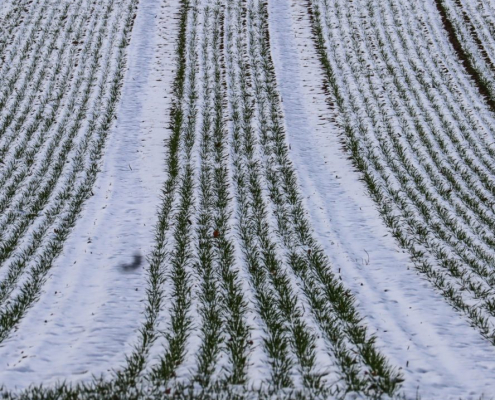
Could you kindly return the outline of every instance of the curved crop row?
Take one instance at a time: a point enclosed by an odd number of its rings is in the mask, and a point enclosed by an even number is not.
[[[310,2],[316,37],[332,94],[340,110],[340,123],[346,134],[346,143],[356,163],[363,173],[371,194],[378,203],[383,217],[402,246],[410,250],[419,270],[424,273],[452,305],[466,314],[486,338],[495,343],[493,320],[495,315],[493,290],[495,245],[493,233],[494,211],[492,207],[494,183],[493,151],[490,146],[494,120],[466,72],[459,69],[455,52],[439,28],[438,17],[423,10],[424,5],[417,2],[401,2],[364,0],[356,2],[314,0]]]
[[[167,175],[161,194],[153,249],[148,258],[149,263],[143,324],[137,342],[124,367],[116,370],[111,379],[72,385],[58,385],[51,389],[31,388],[19,394],[5,392],[5,397],[152,398],[182,397],[187,398],[342,398],[351,393],[376,398],[397,394],[403,377],[382,355],[357,312],[352,294],[338,280],[328,259],[311,230],[286,141],[283,116],[271,56],[266,2],[261,0],[182,0],[177,47],[177,66],[166,162]],[[68,37],[79,44],[80,27],[89,26],[72,75],[61,65],[58,79],[49,74],[37,90],[46,90],[44,100],[57,95],[61,102],[52,107],[40,102],[33,115],[54,111],[55,121],[37,122],[38,118],[23,117],[23,104],[7,106],[22,127],[33,127],[18,138],[18,147],[5,143],[8,174],[0,176],[5,184],[0,189],[1,228],[0,247],[0,338],[4,339],[39,294],[49,268],[60,250],[94,182],[106,135],[113,117],[121,79],[126,43],[135,4],[134,0],[116,0],[96,3],[107,10],[93,14],[81,0],[81,11],[74,17]],[[52,50],[66,55],[69,50],[62,45]]]
[[[436,0],[436,5],[440,13],[446,27],[450,31],[454,43],[459,47],[463,60],[467,66],[473,70],[474,77],[480,87],[482,94],[487,97],[487,101],[491,106],[494,112],[495,86],[495,42],[493,34],[495,33],[495,8],[487,2],[478,1],[472,2],[461,0]]]
[[[182,44],[183,70],[181,95],[176,100],[181,117],[174,126],[174,147],[178,157],[174,169],[174,189],[166,191],[170,214],[160,233],[162,270],[160,290],[161,296],[170,299],[160,312],[163,320],[152,357],[141,375],[145,382],[152,382],[152,391],[164,396],[189,390],[196,394],[219,390],[232,383],[242,384],[249,393],[261,383],[269,393],[285,390],[306,393],[311,396],[355,392],[378,396],[384,393],[392,394],[400,387],[401,377],[378,351],[354,309],[352,296],[333,275],[328,260],[312,235],[302,203],[284,137],[283,122],[269,51],[266,3],[253,1],[244,2],[196,1],[187,5],[186,42]],[[330,384],[326,376],[329,370],[336,371],[338,384]],[[328,364],[321,364],[321,353],[325,355]],[[259,383],[259,370],[266,372]]]
[[[3,92],[6,106],[2,125],[5,133],[2,137],[4,162],[0,171],[3,183],[0,198],[2,213],[0,221],[0,264],[3,268],[0,283],[0,337],[2,341],[38,297],[53,261],[62,249],[63,244],[81,209],[83,202],[92,194],[91,189],[96,176],[106,137],[114,117],[124,70],[125,50],[135,10],[135,1],[89,2],[82,0],[77,2],[44,2],[43,6],[49,8],[48,18],[40,20],[47,22],[38,27],[41,31],[25,44],[9,68],[7,90]],[[13,43],[22,43],[22,38],[14,38]],[[10,82],[17,89],[11,92]],[[67,56],[72,59],[65,63]]]

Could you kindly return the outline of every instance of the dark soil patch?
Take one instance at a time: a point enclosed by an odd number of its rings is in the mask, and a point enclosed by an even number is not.
[[[442,23],[447,34],[448,38],[467,73],[470,75],[478,89],[479,93],[484,97],[487,103],[493,112],[495,112],[495,102],[492,98],[490,92],[481,75],[474,67],[468,55],[464,50],[457,36],[453,25],[449,18],[445,7],[442,0],[435,0],[436,7],[441,17]],[[480,41],[476,34],[475,40]]]

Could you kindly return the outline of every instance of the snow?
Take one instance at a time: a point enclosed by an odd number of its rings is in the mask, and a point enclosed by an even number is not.
[[[128,54],[128,66],[117,120],[108,138],[104,159],[93,193],[50,274],[41,296],[7,340],[0,344],[0,383],[11,389],[21,389],[33,384],[46,386],[62,380],[73,382],[88,381],[94,376],[106,375],[125,364],[125,356],[132,351],[142,324],[146,282],[146,256],[154,245],[154,226],[161,188],[165,178],[165,142],[169,134],[168,126],[175,61],[176,18],[180,1],[140,0]],[[310,23],[305,3],[297,0],[269,0],[272,53],[281,97],[291,155],[315,232],[331,261],[335,271],[356,296],[358,309],[370,331],[376,334],[379,349],[404,375],[404,392],[408,398],[435,399],[477,398],[495,392],[495,349],[472,328],[466,318],[455,312],[424,278],[416,272],[409,258],[393,239],[342,146],[339,127],[332,121],[338,118],[323,90],[324,79],[311,36]],[[249,356],[249,381],[257,386],[265,381],[269,373],[266,356],[261,344],[265,335],[257,313],[251,309],[246,316],[255,345]],[[190,377],[194,371],[200,336],[197,330],[188,338],[186,360],[178,370],[180,380]],[[248,303],[255,303],[248,272],[239,266],[240,277]],[[162,354],[165,337],[160,337],[150,351],[149,370]],[[324,352],[325,344],[317,341],[319,366],[327,367],[331,360]],[[469,103],[475,96],[461,75],[459,85],[465,90],[458,95]],[[194,321],[200,321],[196,288],[189,314]],[[480,120],[480,128],[491,126],[492,119],[473,107]],[[305,310],[303,317],[312,331],[319,331]],[[162,313],[159,328],[167,328],[169,312]],[[227,12],[226,26],[237,27],[234,16]],[[5,3],[0,0],[0,20],[8,10]],[[198,23],[198,47],[205,30]],[[201,64],[198,87],[207,72]],[[241,265],[243,257],[237,245],[236,261]],[[195,144],[193,160],[198,165],[198,148]],[[199,95],[197,107],[200,111],[205,104]],[[167,283],[167,302],[171,295],[171,284]],[[445,57],[448,64],[455,64],[455,57]],[[438,40],[437,58],[444,45]],[[447,88],[445,96],[456,101]],[[198,115],[197,127],[203,122]],[[237,222],[235,212],[231,222]]]
[[[141,323],[146,279],[146,256],[153,243],[153,229],[161,186],[164,179],[164,141],[168,135],[168,122],[175,55],[174,50],[175,24],[171,22],[179,8],[177,2],[167,2],[161,11],[164,19],[158,18],[159,4],[152,0],[141,0],[128,53],[128,67],[116,124],[109,136],[100,174],[93,190],[94,195],[86,204],[82,214],[66,244],[62,255],[53,267],[41,297],[19,325],[17,330],[0,347],[0,381],[10,389],[26,387],[30,384],[48,384],[62,380],[79,381],[103,374],[122,365],[133,346]],[[159,25],[164,36],[157,35]]]
[[[358,308],[370,330],[377,333],[379,346],[392,364],[402,368],[405,380],[404,391],[408,397],[414,398],[417,390],[422,399],[444,399],[473,396],[477,398],[483,393],[488,394],[494,391],[494,349],[458,314],[414,270],[407,257],[392,239],[346,154],[339,139],[339,130],[330,120],[333,112],[326,101],[322,88],[324,81],[311,37],[309,19],[304,5],[297,1],[269,0],[272,51],[287,127],[288,140],[292,150],[291,155],[296,168],[315,231],[331,260],[336,271],[340,271],[345,285],[351,288],[358,301]]]

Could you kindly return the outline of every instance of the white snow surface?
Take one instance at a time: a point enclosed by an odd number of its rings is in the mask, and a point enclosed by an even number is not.
[[[135,342],[141,324],[146,281],[145,258],[153,244],[153,226],[164,176],[164,142],[167,138],[174,63],[175,17],[179,6],[177,0],[160,3],[154,0],[141,0],[128,53],[128,67],[117,121],[108,139],[102,168],[90,199],[50,275],[40,299],[27,314],[10,338],[0,345],[0,383],[11,389],[19,389],[35,384],[47,385],[64,380],[71,382],[92,379],[122,365]],[[358,308],[371,332],[377,333],[379,349],[405,374],[404,391],[408,398],[415,398],[417,391],[422,399],[478,399],[482,393],[488,396],[495,391],[495,350],[418,275],[407,256],[393,240],[341,145],[338,128],[332,121],[332,111],[322,90],[324,80],[311,37],[310,22],[303,2],[299,0],[269,0],[272,53],[275,65],[292,157],[316,234],[346,286],[352,290],[358,301]],[[139,268],[128,268],[137,253],[144,258]]]
[[[488,396],[495,391],[495,349],[474,330],[464,318],[454,311],[414,269],[407,255],[403,253],[389,233],[352,164],[342,147],[337,126],[332,121],[332,111],[323,92],[324,79],[311,36],[309,18],[304,3],[297,0],[269,0],[270,30],[272,52],[286,123],[286,128],[292,157],[315,231],[345,285],[351,289],[357,298],[359,310],[371,332],[377,334],[379,347],[393,365],[400,367],[405,379],[403,389],[408,398],[414,398],[418,392],[422,399],[478,399],[483,393]]]
[[[91,379],[121,366],[132,349],[141,323],[146,284],[146,256],[153,244],[153,233],[161,186],[164,180],[165,156],[164,142],[168,136],[169,114],[175,57],[174,40],[176,36],[174,18],[178,11],[178,1],[166,2],[162,5],[154,0],[141,0],[128,51],[128,66],[116,123],[109,135],[99,177],[93,189],[94,196],[85,204],[82,214],[64,247],[64,251],[52,269],[40,299],[21,322],[14,333],[0,347],[0,384],[10,389],[22,389],[32,384],[45,386],[60,381],[74,382]],[[132,267],[135,254],[143,258],[137,269]]]

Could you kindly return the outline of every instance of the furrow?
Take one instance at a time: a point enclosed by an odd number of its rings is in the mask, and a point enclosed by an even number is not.
[[[27,86],[38,70],[43,73],[45,65],[50,61],[50,54],[55,49],[55,45],[60,31],[64,26],[68,26],[66,21],[69,14],[76,7],[82,3],[80,2],[71,7],[71,4],[58,0],[56,6],[52,4],[51,10],[46,19],[45,25],[40,26],[42,34],[37,38],[33,30],[32,36],[24,48],[20,50],[21,57],[17,62],[13,62],[14,67],[9,68],[6,83],[0,80],[0,84],[2,88],[0,95],[0,111],[2,114],[2,124],[8,123],[11,117],[4,115],[9,106],[15,106],[20,100],[19,94],[22,95]],[[12,98],[13,93],[17,93],[17,97]],[[2,128],[0,138],[4,132]]]
[[[127,358],[127,365],[116,373],[115,381],[111,383],[112,391],[125,393],[129,390],[135,388],[139,382],[140,376],[149,361],[150,351],[160,334],[158,330],[160,314],[163,309],[166,296],[164,289],[164,285],[170,274],[170,254],[168,250],[169,234],[172,228],[174,200],[178,193],[179,185],[181,144],[183,140],[183,133],[186,124],[191,121],[184,106],[185,84],[187,73],[187,28],[190,23],[189,0],[181,0],[181,6],[178,27],[177,54],[177,66],[174,84],[173,101],[171,111],[171,128],[172,133],[167,143],[166,170],[167,178],[161,191],[161,202],[155,227],[155,244],[148,258],[149,262],[145,309],[145,322],[139,333],[139,338],[134,350]]]
[[[60,109],[67,100],[67,95],[71,88],[70,82],[74,77],[74,69],[83,57],[87,57],[90,42],[85,46],[84,51],[77,51],[69,45],[74,41],[79,42],[88,31],[93,32],[97,21],[95,13],[92,13],[91,23],[84,25],[84,20],[79,20],[79,27],[75,31],[72,37],[67,37],[57,58],[53,73],[47,85],[43,96],[35,113],[28,120],[28,116],[32,111],[30,102],[26,105],[25,111],[12,129],[8,139],[1,145],[0,150],[4,164],[0,172],[0,185],[3,189],[0,194],[0,213],[4,213],[8,208],[17,189],[35,166],[35,156],[40,149],[49,130],[57,121]],[[35,91],[30,96],[31,100],[40,95]],[[87,63],[87,58],[80,69],[84,70]],[[64,57],[69,57],[70,61],[65,64]],[[50,111],[46,116],[47,107]],[[26,127],[25,122],[29,122]],[[23,135],[18,134],[23,131]]]
[[[259,88],[254,83],[252,95],[248,88],[250,84],[257,81],[256,72],[246,76],[245,70],[249,70],[256,60],[250,59],[256,50],[259,39],[255,35],[253,3],[248,3],[244,11],[241,4],[237,5],[238,26],[246,26],[247,45],[243,44],[242,39],[235,39],[238,54],[236,59],[238,66],[233,65],[229,68],[239,70],[238,76],[230,71],[232,87],[241,87],[240,104],[236,104],[236,100],[232,100],[234,164],[234,176],[239,204],[239,230],[246,259],[258,302],[259,311],[267,327],[269,338],[275,344],[265,343],[272,367],[272,380],[275,387],[284,387],[291,383],[287,379],[290,370],[297,371],[294,379],[294,383],[301,379],[304,388],[319,389],[321,372],[316,370],[316,334],[312,323],[306,318],[302,300],[296,294],[293,279],[286,263],[282,262],[280,244],[272,239],[277,237],[275,228],[270,221],[271,217],[267,206],[273,200],[265,196],[264,182],[261,165],[266,161],[259,159],[257,133],[253,126],[264,125],[263,119],[256,121],[258,117],[256,109],[250,105],[252,96],[255,104],[261,100]],[[246,18],[245,24],[242,18]]]
[[[312,8],[316,36],[320,53],[332,91],[343,117],[343,127],[348,136],[347,146],[351,151],[357,165],[363,172],[371,194],[380,204],[381,212],[401,244],[410,250],[411,254],[416,258],[418,269],[427,274],[433,284],[439,288],[450,303],[467,314],[487,338],[491,336],[491,329],[483,312],[471,302],[467,303],[463,296],[459,294],[459,283],[461,290],[469,289],[477,298],[487,296],[479,282],[474,281],[461,270],[455,259],[448,259],[449,253],[429,237],[417,229],[417,211],[410,210],[408,204],[411,198],[418,205],[419,215],[428,211],[422,199],[407,183],[403,169],[397,160],[391,158],[392,147],[384,142],[371,145],[370,138],[385,138],[380,131],[383,125],[377,120],[372,119],[377,112],[370,108],[382,103],[377,101],[373,104],[367,96],[358,100],[349,91],[348,100],[344,100],[340,91],[346,87],[352,90],[372,84],[361,79],[361,85],[349,84],[341,85],[335,74],[337,69],[323,51],[326,47],[325,33],[330,31],[320,25],[320,18],[333,15],[313,1]],[[444,273],[432,266],[428,257],[425,258],[425,250],[414,243],[413,239],[422,241],[441,263],[442,266],[454,280],[454,287]],[[412,228],[412,230],[417,236],[411,236],[404,229],[399,218],[400,214]],[[371,118],[367,120],[359,109],[360,105],[367,110]],[[350,122],[348,112],[352,110],[358,124]],[[430,224],[439,234],[444,227],[440,224]],[[398,216],[393,210],[393,203],[402,208]],[[413,177],[418,176],[411,164],[408,168]],[[395,134],[388,134],[387,140],[393,139],[399,142]],[[407,197],[394,188],[400,184]],[[395,173],[391,175],[386,174],[388,167]],[[444,221],[450,217],[439,214]],[[355,132],[362,132],[364,136],[356,136]],[[363,133],[368,130],[374,132],[368,135]],[[485,303],[486,307],[490,309],[490,303]],[[347,79],[346,75],[341,75],[343,80]],[[445,235],[440,239],[449,240]],[[383,164],[383,159],[387,160],[387,165]],[[420,191],[426,189],[420,185]],[[433,199],[429,194],[428,201]],[[384,202],[388,197],[392,200]],[[335,59],[339,61],[340,54]],[[351,67],[358,65],[350,63]],[[383,123],[387,123],[386,118]]]
[[[495,71],[495,67],[486,51],[484,44],[479,38],[476,30],[470,21],[469,16],[453,4],[442,0],[435,0],[435,5],[443,23],[446,33],[460,60],[463,64],[467,72],[472,78],[478,88],[480,94],[495,113],[495,99],[494,101],[495,90],[493,74]]]
[[[35,6],[29,8],[27,18],[23,19],[21,23],[18,21],[14,22],[19,25],[20,30],[17,30],[17,34],[11,39],[0,44],[1,53],[2,53],[0,68],[0,84],[3,85],[4,81],[8,78],[7,73],[10,70],[11,66],[22,62],[23,58],[25,58],[40,29],[42,29],[44,19],[48,19],[46,13],[50,5],[50,2],[38,2]]]
[[[74,41],[69,41],[70,36],[74,31],[74,26],[83,23],[78,21],[86,19],[88,8],[83,12],[82,6],[84,2],[80,0],[72,10],[71,14],[63,14],[60,19],[66,24],[59,24],[55,30],[51,34],[51,41],[47,41],[47,50],[45,53],[42,48],[38,50],[43,58],[42,62],[38,61],[32,64],[36,67],[30,69],[30,73],[26,76],[22,84],[16,88],[15,96],[10,96],[7,107],[2,114],[2,122],[0,126],[0,136],[2,139],[2,144],[0,150],[0,154],[5,161],[6,155],[6,151],[12,144],[17,135],[21,132],[25,121],[29,113],[35,110],[39,104],[38,100],[40,93],[44,93],[46,83],[56,78],[55,76],[52,62],[54,57],[60,58],[68,44],[73,45]],[[57,41],[62,41],[58,44],[63,48],[61,52],[57,47]],[[10,135],[6,134],[10,129]]]
[[[393,128],[389,125],[388,127],[389,135],[382,135],[381,128],[376,131],[376,136],[378,139],[378,144],[374,147],[370,144],[374,151],[379,149],[383,152],[374,156],[376,162],[381,162],[382,157],[387,160],[388,164],[395,173],[395,177],[399,178],[395,181],[402,186],[409,197],[399,196],[397,190],[393,195],[396,203],[404,207],[409,218],[412,214],[407,209],[410,205],[406,205],[409,199],[413,199],[413,207],[418,207],[419,215],[426,214],[428,217],[430,210],[425,206],[425,202],[432,202],[438,211],[437,218],[444,221],[446,226],[453,227],[455,237],[462,235],[456,225],[452,225],[453,218],[448,213],[448,209],[440,208],[436,202],[434,195],[429,195],[423,182],[419,169],[408,160],[403,148],[398,143],[400,142],[393,133]],[[461,254],[463,261],[471,264],[475,270],[480,271],[481,266],[477,265],[477,260],[472,257],[468,260],[464,254]],[[452,237],[446,237],[440,225],[436,224],[433,227],[442,240],[448,240]],[[367,106],[367,111],[376,107],[372,101],[365,95],[362,96],[363,100]],[[373,119],[374,126],[382,126],[375,110],[374,114],[370,114]],[[411,176],[413,181],[417,188],[416,191],[407,182],[407,173]],[[479,290],[479,284],[475,284],[477,293],[482,295],[485,293]],[[446,258],[442,250],[437,248],[437,254],[441,254],[442,258]],[[468,283],[467,287],[473,286],[473,283]],[[367,84],[361,81],[361,85]],[[394,157],[394,151],[398,154]],[[425,199],[420,198],[426,195]],[[392,137],[392,143],[389,142]],[[453,246],[454,251],[457,249]]]
[[[158,361],[152,365],[148,379],[159,388],[167,387],[172,379],[177,377],[177,370],[186,359],[188,340],[192,332],[193,325],[191,310],[193,300],[192,287],[193,276],[190,265],[194,258],[192,220],[194,214],[196,201],[194,190],[194,185],[196,180],[195,161],[195,147],[198,116],[197,66],[199,57],[198,50],[198,21],[201,16],[199,4],[196,0],[193,4],[185,3],[184,8],[188,14],[187,21],[185,58],[187,62],[183,78],[177,81],[183,94],[182,102],[184,107],[188,110],[185,116],[185,123],[180,132],[182,156],[179,160],[179,167],[177,195],[178,201],[175,214],[172,221],[171,238],[168,280],[170,280],[169,294],[171,301],[168,320],[162,334],[165,341],[165,347],[158,357]]]
[[[115,55],[115,68],[108,82],[108,89],[109,97],[107,103],[103,109],[102,117],[96,127],[97,131],[89,151],[91,163],[78,186],[74,188],[70,203],[66,211],[56,224],[54,237],[49,240],[30,271],[29,277],[20,288],[16,297],[6,306],[0,312],[1,327],[0,336],[2,340],[6,338],[10,330],[23,316],[33,302],[37,300],[47,274],[56,256],[61,252],[63,244],[75,222],[84,202],[91,194],[91,188],[96,178],[98,170],[98,164],[103,152],[106,136],[114,118],[116,106],[118,101],[125,63],[125,50],[128,40],[128,36],[132,26],[135,2],[129,1],[122,10],[124,14],[124,23],[121,27],[120,34],[116,40],[115,47],[117,51]]]
[[[26,25],[25,20],[30,21],[29,18],[24,19],[26,13],[29,13],[29,17],[36,15],[36,7],[31,7],[27,8],[27,6],[30,2],[30,0],[24,0],[20,2],[3,2],[2,5],[2,11],[0,33],[1,38],[0,43],[0,66],[0,70],[5,60],[4,51],[8,44],[13,42],[13,37],[16,37],[16,34],[20,27]]]
[[[269,184],[279,231],[285,244],[287,262],[301,280],[307,300],[319,325],[333,348],[334,355],[342,369],[341,373],[346,384],[345,390],[350,391],[383,392],[391,394],[399,387],[402,378],[394,369],[387,365],[387,361],[374,347],[374,337],[368,335],[364,326],[360,325],[360,320],[353,308],[353,299],[332,274],[328,262],[319,245],[312,237],[310,226],[298,190],[298,185],[292,165],[289,160],[278,96],[269,49],[268,28],[266,24],[268,17],[265,3],[259,1],[257,13],[260,27],[256,41],[262,44],[259,61],[253,60],[250,65],[258,65],[265,79],[257,90],[266,92],[266,116],[261,126],[261,141],[266,159],[265,178]],[[371,372],[364,374],[358,365],[361,361]],[[359,354],[361,358],[353,356],[352,352]],[[343,338],[348,337],[348,344]]]
[[[26,190],[18,194],[17,209],[12,210],[4,216],[2,229],[12,226],[11,230],[4,233],[5,238],[2,242],[2,252],[0,258],[0,264],[11,258],[6,277],[0,284],[0,302],[4,301],[6,297],[13,289],[16,282],[45,239],[47,230],[59,215],[70,198],[75,182],[76,177],[83,167],[84,148],[95,131],[97,120],[92,121],[90,127],[86,133],[87,140],[80,143],[70,169],[64,169],[67,164],[66,159],[72,147],[81,127],[81,121],[87,111],[85,104],[89,102],[92,94],[90,87],[98,82],[96,61],[101,55],[101,41],[107,26],[104,22],[100,27],[98,35],[95,35],[95,42],[87,42],[87,49],[93,48],[93,57],[88,57],[87,68],[80,70],[81,74],[76,81],[74,90],[65,113],[65,122],[62,121],[62,127],[69,121],[76,106],[78,98],[78,88],[82,89],[83,97],[81,107],[76,115],[75,124],[71,127],[70,134],[63,139],[65,133],[65,129],[59,129],[53,140],[46,143],[48,154],[62,148],[55,165],[54,170],[50,170],[50,157],[42,158],[42,167],[29,183]],[[50,205],[43,218],[35,218],[43,211],[50,200],[51,192],[57,192],[55,203]],[[103,99],[105,86],[101,86],[96,101],[95,106]],[[62,179],[62,185],[58,186],[60,177],[63,173],[67,174],[66,179]],[[102,77],[108,76],[109,72],[107,63]],[[23,235],[28,232],[27,240],[22,241]],[[107,62],[111,59],[108,53],[105,58]],[[48,178],[43,176],[48,172]]]

